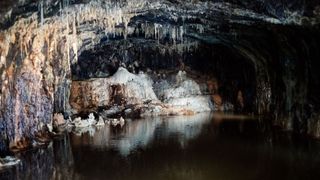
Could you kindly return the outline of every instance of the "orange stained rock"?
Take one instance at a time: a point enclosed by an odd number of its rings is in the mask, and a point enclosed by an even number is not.
[[[218,104],[216,105],[221,106],[223,102],[222,98],[219,94],[216,94],[212,95],[212,98],[215,104]]]
[[[15,152],[26,149],[26,148],[30,147],[31,143],[30,142],[27,138],[21,138],[21,139],[14,141],[10,142],[10,143],[9,147],[11,151]]]
[[[185,109],[181,110],[182,115],[184,115],[191,116],[197,114],[193,111],[188,109]]]
[[[61,113],[55,113],[53,117],[53,123],[55,126],[59,126],[65,124],[66,123],[64,117]]]
[[[11,77],[12,76],[14,75],[14,69],[15,71],[14,64],[12,64],[7,68],[6,72],[7,70],[7,75]]]
[[[5,36],[4,32],[0,32],[0,42],[4,41],[5,40]]]
[[[239,90],[237,94],[237,102],[241,108],[244,108],[244,100],[243,95],[241,90]]]

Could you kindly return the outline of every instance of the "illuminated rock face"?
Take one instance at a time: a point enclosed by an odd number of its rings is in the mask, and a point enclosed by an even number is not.
[[[245,82],[253,81],[253,92],[240,91],[236,94],[244,94],[245,99],[251,98],[251,111],[262,114],[272,113],[276,123],[288,128],[320,137],[319,124],[319,62],[319,20],[320,10],[319,2],[297,0],[280,2],[275,0],[255,1],[187,1],[146,0],[123,1],[76,1],[69,0],[31,1],[26,0],[14,3],[1,1],[0,6],[0,88],[0,134],[2,141],[0,147],[14,146],[20,141],[30,141],[41,128],[39,125],[52,123],[53,113],[62,113],[66,116],[74,115],[69,102],[72,79],[80,80],[98,77],[108,78],[116,72],[119,66],[125,65],[131,73],[138,74],[140,70],[145,72],[169,68],[181,71],[186,68],[197,69],[196,63],[188,64],[187,59],[196,51],[201,56],[203,44],[209,44],[213,46],[223,46],[230,50],[229,53],[237,53],[251,65],[253,79],[243,77]],[[81,96],[71,96],[73,108],[77,109],[104,106],[111,102],[109,91],[103,91],[95,86],[88,91],[92,93],[88,100],[77,101]],[[101,58],[105,65],[97,63],[93,68],[98,67],[100,71],[91,71],[90,63],[81,64],[84,59],[79,59],[84,52],[96,52],[101,46],[111,46],[110,54],[104,52]],[[84,87],[92,87],[84,82],[73,82],[73,91],[81,93]],[[217,59],[209,59],[205,63],[209,66]],[[129,90],[134,91],[135,84],[128,84]],[[159,98],[149,93],[151,101]],[[149,53],[147,57],[141,49],[148,49]],[[215,95],[216,100],[221,97]],[[240,73],[240,70],[232,69]]]
[[[202,93],[199,86],[196,82],[185,77],[181,77],[182,71],[179,72],[175,80],[169,82],[165,79],[168,85],[165,85],[160,81],[157,85],[149,75],[141,72],[137,75],[130,73],[124,68],[120,67],[114,75],[108,78],[100,78],[81,81],[74,81],[72,84],[70,102],[72,108],[77,113],[94,111],[95,113],[99,108],[110,109],[114,109],[119,108],[118,112],[111,115],[128,116],[133,113],[136,117],[147,116],[153,116],[173,114],[179,115],[186,114],[195,114],[201,112],[209,112],[214,110],[210,95]]]
[[[135,75],[128,72],[125,68],[120,68],[114,75],[109,78],[92,79],[87,81],[74,81],[72,84],[70,101],[72,108],[78,112],[85,111],[93,111],[100,107],[104,107],[116,105],[120,105],[141,104],[147,101],[158,101],[158,100],[152,88],[152,82],[149,81],[148,76],[143,74]]]

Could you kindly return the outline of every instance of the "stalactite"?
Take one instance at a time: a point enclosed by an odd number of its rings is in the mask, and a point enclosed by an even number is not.
[[[77,63],[78,61],[78,51],[77,36],[76,21],[76,14],[74,14],[73,25],[73,41],[72,46],[73,44],[72,48],[73,46],[73,51],[75,55],[75,61],[71,63]]]
[[[44,0],[40,1],[40,16],[41,28],[43,26],[44,22],[44,10],[43,5],[43,1]]]
[[[199,24],[197,24],[196,27],[197,31],[201,34],[205,33],[204,32],[204,28],[203,25]]]
[[[128,33],[128,27],[129,21],[126,19],[124,19],[124,23],[125,27],[124,32],[124,39],[127,39]]]
[[[154,25],[154,30],[155,28],[154,33],[154,37],[158,42],[159,44],[160,36],[160,31],[161,25],[156,23]]]
[[[76,20],[77,24],[75,25],[80,26],[80,17],[79,13],[80,15],[82,11],[82,7],[80,5],[79,11],[80,12],[76,13]]]
[[[21,39],[20,44],[20,58],[23,59],[23,54],[24,50],[23,46],[23,42]],[[23,36],[19,37],[22,38],[22,37]]]
[[[51,57],[50,50],[50,44],[51,46],[50,41],[50,29],[46,29],[45,34],[45,41],[47,45],[47,56],[45,57],[50,58]]]
[[[70,3],[69,0],[62,0],[63,7],[65,8],[65,7],[69,6]]]
[[[69,15],[67,11],[66,16],[66,35],[65,33],[66,39],[66,50],[67,52],[66,51],[67,55],[67,63],[70,62],[70,47],[69,32]]]
[[[60,1],[59,3],[59,11],[61,18],[62,16],[62,5]]]
[[[175,46],[176,42],[176,29],[174,26],[171,30],[171,35],[170,33],[171,37],[172,41],[173,39],[173,43]]]
[[[180,33],[179,32],[180,36],[180,40],[183,44],[184,38],[184,27],[182,26],[181,25],[179,29]]]

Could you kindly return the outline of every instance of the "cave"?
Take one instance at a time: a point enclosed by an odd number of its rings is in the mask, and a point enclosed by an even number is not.
[[[320,3],[316,0],[155,0],[38,0],[10,1],[0,0],[0,179],[218,179],[318,179],[320,162],[320,70]]]

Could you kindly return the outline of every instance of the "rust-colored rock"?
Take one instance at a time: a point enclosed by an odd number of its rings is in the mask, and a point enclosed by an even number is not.
[[[223,103],[222,97],[218,94],[214,94],[213,96],[212,94],[212,98],[215,104],[219,106],[221,106]]]
[[[110,84],[105,80],[107,79],[93,79],[95,80],[83,81],[73,81],[71,87],[70,104],[73,109],[79,112],[79,111],[83,111],[87,110],[89,111],[95,109],[99,107],[104,107],[109,105],[110,101],[110,94],[112,89]]]

